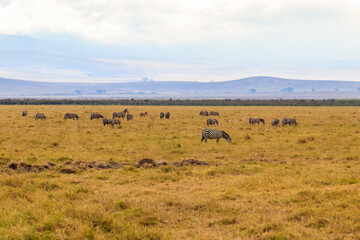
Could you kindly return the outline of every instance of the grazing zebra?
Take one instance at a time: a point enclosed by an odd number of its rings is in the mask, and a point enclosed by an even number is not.
[[[224,131],[216,129],[205,129],[203,130],[202,131],[202,136],[201,143],[204,139],[206,143],[207,141],[207,139],[216,139],[218,140],[215,142],[219,142],[219,139],[222,138],[226,139],[229,143],[233,141],[231,139],[229,135]]]
[[[265,123],[264,119],[259,118],[255,119],[251,117],[249,119],[249,123],[252,124],[258,123],[257,124],[259,125],[261,121],[264,125]]]
[[[79,116],[77,114],[73,113],[66,113],[64,117],[65,121],[67,119],[79,120]]]
[[[113,118],[120,118],[124,119],[127,112],[128,113],[129,113],[128,109],[124,109],[124,111],[122,112],[114,112],[113,114]]]
[[[128,120],[133,120],[133,115],[132,114],[128,114],[126,115],[127,119]]]
[[[140,117],[144,117],[148,115],[148,113],[146,112],[141,112],[140,115]]]
[[[114,126],[115,125],[119,125],[120,127],[121,122],[117,119],[112,119],[112,125]]]
[[[207,121],[207,126],[212,125],[216,125],[214,124],[218,125],[218,120],[210,118],[208,118]]]
[[[163,119],[165,115],[162,111],[160,114],[160,119]]]
[[[204,115],[202,116],[209,116],[209,115],[208,111],[204,111]]]
[[[168,112],[165,114],[165,118],[168,119],[170,118],[170,112]]]
[[[204,115],[204,111],[200,111],[199,116],[203,116]]]
[[[101,114],[97,113],[92,113],[90,119],[90,120],[95,119],[104,118]]]
[[[22,113],[23,118],[24,117],[27,116],[27,112],[28,114],[27,110],[24,110]]]
[[[290,118],[285,118],[282,120],[282,124],[285,125],[287,124],[291,126],[292,125],[297,125],[296,119]]]
[[[278,119],[274,119],[271,121],[271,125],[273,126],[277,126],[275,127],[280,126],[280,120]]]
[[[219,116],[219,113],[215,111],[210,111],[209,115],[211,116],[211,115],[215,116]]]
[[[35,117],[36,121],[37,119],[41,119],[45,120],[46,118],[44,114],[42,113],[37,113]]]
[[[114,123],[112,119],[107,118],[103,118],[103,125],[105,126],[106,124],[106,126],[110,124],[113,126],[114,126]]]

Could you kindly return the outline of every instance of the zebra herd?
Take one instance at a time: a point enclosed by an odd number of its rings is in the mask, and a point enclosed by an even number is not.
[[[202,132],[202,137],[201,142],[205,140],[206,143],[208,138],[209,139],[217,139],[218,143],[220,138],[225,138],[228,142],[232,142],[231,141],[230,135],[225,132],[221,130],[215,129],[204,129]],[[256,118],[250,117],[249,120],[249,125],[253,125],[257,123],[259,125],[260,123],[265,124],[265,120],[261,118]],[[284,125],[297,125],[297,123],[296,119],[290,118],[283,118],[282,123]],[[213,111],[207,112],[209,111],[200,111],[200,116],[208,116],[212,115],[215,116],[219,116],[219,113]],[[208,118],[206,121],[207,126],[218,125],[219,125],[219,123],[217,119],[212,118]],[[278,119],[274,119],[270,122],[272,126],[280,126],[280,120]],[[228,122],[227,120],[224,121]]]
[[[98,113],[92,113],[90,116],[90,120],[97,119],[103,119],[103,126],[106,126],[110,125],[112,126],[116,125],[120,125],[121,123],[119,119],[122,118],[123,120],[126,116],[127,121],[135,119],[133,115],[129,113],[128,109],[124,109],[124,111],[120,112],[114,112],[112,116],[112,118],[106,118],[102,115]],[[71,119],[75,120],[79,120],[79,116],[75,113],[65,113],[64,118],[64,120]],[[170,112],[166,112],[166,114],[165,115],[162,111],[160,114],[160,119],[170,119]],[[46,118],[45,114],[41,113],[36,113],[35,119],[37,120],[39,119],[46,120]],[[144,117],[148,116],[148,112],[141,112],[139,117]],[[22,111],[22,117],[26,117],[28,114],[27,110],[23,110],[25,111]]]
[[[165,115],[164,112],[161,112],[160,115],[160,119],[164,119],[162,118],[169,119],[170,117],[170,112],[167,112]]]
[[[211,112],[205,111],[200,111],[200,114],[198,115],[203,116],[219,116],[219,113],[215,111],[209,111]]]
[[[287,124],[291,126],[292,125],[297,125],[297,123],[296,119],[290,118],[283,118],[282,120],[282,124],[284,125],[288,125]],[[257,123],[258,125],[262,122],[264,124],[265,124],[265,120],[260,118],[255,119],[255,118],[250,117],[249,120],[249,124],[253,125]],[[271,121],[271,125],[274,126],[280,126],[280,120],[278,119],[274,119]]]
[[[135,119],[133,115],[129,113],[128,109],[125,109],[121,112],[114,112],[111,118],[106,118],[102,115],[98,113],[92,113],[90,116],[90,120],[97,119],[102,119],[103,126],[110,126],[120,125],[121,123],[119,119],[123,119],[126,117],[127,121]],[[201,142],[205,141],[206,143],[208,139],[217,139],[217,143],[222,138],[226,139],[230,143],[232,141],[228,133],[224,131],[216,129],[203,129]],[[292,118],[282,118],[282,125],[297,125],[296,119]],[[259,124],[261,123],[265,124],[265,120],[261,118],[257,118],[249,117],[249,125]],[[200,111],[200,116],[220,116],[218,112],[214,111]],[[64,120],[68,119],[79,120],[79,116],[75,113],[66,113],[64,116]],[[207,126],[219,125],[218,119],[212,118],[208,118],[206,121]],[[160,112],[160,119],[170,119],[170,112]],[[37,120],[40,119],[45,120],[46,116],[42,113],[36,113],[35,119]],[[272,126],[280,126],[280,119],[274,119],[270,122]],[[148,112],[141,112],[139,117],[144,117],[148,116]],[[25,109],[22,113],[22,116],[25,117],[29,114]],[[227,120],[224,121],[228,122]]]

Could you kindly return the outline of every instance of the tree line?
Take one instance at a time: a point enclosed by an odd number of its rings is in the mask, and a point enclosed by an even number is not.
[[[328,99],[324,100],[304,99],[278,99],[266,100],[244,99],[200,99],[202,100],[178,99],[175,100],[171,99],[118,99],[116,100],[84,99],[15,99],[0,99],[0,105],[142,105],[165,106],[360,106],[360,99]]]

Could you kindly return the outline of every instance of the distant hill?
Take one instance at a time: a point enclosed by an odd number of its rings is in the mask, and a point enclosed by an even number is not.
[[[181,81],[165,82],[161,81],[114,83],[76,83],[46,82],[26,81],[0,78],[0,98],[181,98],[252,98],[256,99],[265,98],[302,98],[307,99],[311,98],[318,99],[341,98],[360,98],[360,82],[342,81],[299,80],[259,76],[229,81],[217,82],[191,82]]]

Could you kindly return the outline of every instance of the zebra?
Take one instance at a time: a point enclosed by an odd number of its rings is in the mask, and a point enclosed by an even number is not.
[[[46,118],[44,114],[42,113],[37,113],[35,117],[36,121],[37,119],[41,119],[45,120]]]
[[[126,115],[127,119],[128,120],[133,120],[133,115],[132,114],[128,114]]]
[[[148,113],[146,112],[141,112],[140,115],[140,117],[144,117],[148,115]]]
[[[209,116],[209,115],[208,111],[204,111],[203,116]]]
[[[65,121],[67,119],[79,120],[79,116],[77,114],[73,113],[66,113],[64,117]]]
[[[90,117],[90,120],[95,119],[104,118],[101,114],[97,113],[92,113]]]
[[[202,137],[201,142],[205,140],[206,143],[207,141],[207,139],[217,139],[216,143],[217,142],[219,142],[219,139],[222,138],[226,139],[230,144],[232,141],[232,140],[229,135],[224,131],[216,129],[205,129],[203,130],[202,131]]]
[[[285,118],[282,120],[282,124],[284,125],[288,124],[289,125],[297,125],[296,119],[290,118]]]
[[[215,116],[219,116],[219,113],[215,111],[210,111],[209,115],[211,116],[211,115]]]
[[[264,125],[265,123],[264,119],[259,118],[255,119],[251,117],[249,119],[249,123],[252,124],[258,123],[257,124],[259,125],[261,121]]]
[[[168,119],[170,118],[170,112],[168,112],[165,114],[165,118]]]
[[[212,125],[216,125],[214,124],[218,125],[218,120],[210,118],[208,118],[207,121],[207,126]]]
[[[273,126],[277,126],[276,127],[280,125],[280,120],[278,119],[274,119],[271,121],[271,125]]]
[[[124,119],[125,115],[125,112],[114,112],[113,114],[113,118],[120,118]]]
[[[124,119],[127,112],[128,113],[129,113],[128,109],[124,109],[124,111],[120,112],[114,112],[113,114],[113,118],[120,118]]]
[[[112,125],[114,126],[115,125],[119,125],[120,127],[121,122],[117,119],[112,119]]]
[[[105,126],[106,124],[106,126],[110,124],[113,126],[114,126],[114,123],[112,119],[107,118],[103,118],[103,125]]]
[[[163,119],[165,115],[162,111],[160,114],[160,119]]]
[[[26,117],[28,112],[26,111],[28,110],[25,110],[22,112],[22,116],[25,117]]]
[[[204,115],[204,111],[200,111],[199,116],[203,116]]]

